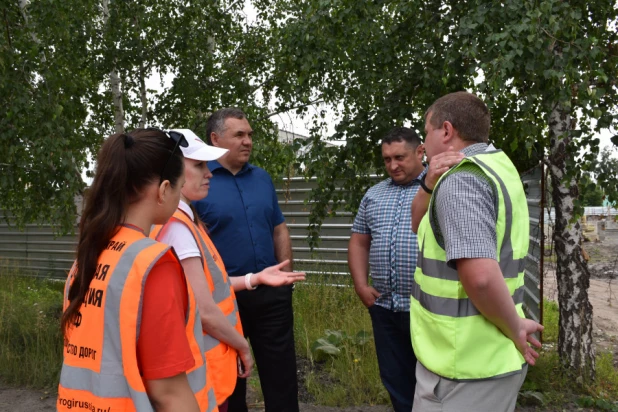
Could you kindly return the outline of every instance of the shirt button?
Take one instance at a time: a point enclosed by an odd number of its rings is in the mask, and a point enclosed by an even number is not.
[[[248,210],[249,206],[246,206],[246,210]]]

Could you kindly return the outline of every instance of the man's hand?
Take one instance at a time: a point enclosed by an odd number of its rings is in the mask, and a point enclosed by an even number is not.
[[[365,286],[355,287],[355,290],[362,302],[367,308],[374,305],[375,301],[380,295],[378,291],[371,286]]]
[[[439,179],[439,178],[453,166],[459,163],[466,156],[462,153],[454,150],[453,146],[450,146],[448,150],[432,157],[425,179],[426,186],[432,191]]]
[[[531,365],[535,365],[536,360],[540,355],[527,343],[529,343],[538,348],[542,347],[540,343],[534,336],[534,333],[543,331],[544,327],[538,323],[530,319],[520,318],[520,328],[518,334],[514,340],[515,345],[523,356],[526,362]]]

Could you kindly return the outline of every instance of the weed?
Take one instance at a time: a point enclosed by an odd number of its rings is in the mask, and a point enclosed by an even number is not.
[[[539,404],[559,405],[574,401],[583,407],[593,407],[603,410],[618,412],[618,407],[614,403],[618,398],[618,372],[614,367],[614,358],[612,353],[608,352],[597,353],[596,362],[596,380],[592,382],[583,382],[579,379],[575,379],[561,364],[557,351],[558,327],[559,312],[557,303],[545,300],[544,305],[544,317],[543,348],[535,366],[529,367],[527,376],[522,388],[518,401],[527,404]]]
[[[559,308],[557,303],[553,301],[548,300],[544,300],[543,313],[543,324],[545,328],[543,332],[543,343],[556,344],[558,340],[558,332],[559,312]]]
[[[349,278],[343,277],[312,276],[311,280],[304,284],[299,284],[294,293],[295,332],[296,346],[298,355],[307,358],[312,366],[305,376],[305,387],[318,404],[332,406],[344,406],[364,404],[381,404],[388,403],[388,396],[381,383],[373,339],[367,331],[372,331],[371,322],[367,311],[355,293]],[[323,356],[330,351],[334,356]],[[342,286],[331,286],[336,283]]]
[[[62,360],[62,337],[59,325],[59,318],[62,312],[62,283],[21,276],[13,270],[3,269],[0,273],[0,377],[5,383],[40,388],[50,388],[57,386]]]

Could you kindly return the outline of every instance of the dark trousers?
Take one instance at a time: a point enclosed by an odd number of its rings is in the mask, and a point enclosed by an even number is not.
[[[293,326],[292,287],[287,286],[276,288],[261,286],[252,291],[241,291],[236,294],[244,333],[250,342],[258,370],[262,392],[264,396],[265,408],[266,412],[295,412],[299,411],[298,398],[298,387],[296,371],[296,359],[294,343]],[[234,392],[229,399],[228,412],[247,412],[246,397],[246,379],[239,378]]]
[[[415,374],[416,358],[412,348],[410,330],[410,317],[409,312],[395,312],[373,304],[368,310],[371,317],[380,374],[382,382],[389,394],[395,412],[408,412],[412,410],[416,381]]]

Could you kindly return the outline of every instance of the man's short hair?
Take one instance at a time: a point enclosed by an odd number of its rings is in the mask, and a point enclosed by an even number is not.
[[[420,138],[417,133],[413,130],[409,128],[405,127],[395,127],[388,132],[382,139],[381,144],[390,144],[394,142],[400,142],[404,141],[414,149],[419,146],[422,142]]]
[[[490,123],[490,113],[484,102],[474,94],[462,91],[448,94],[436,100],[427,110],[425,114],[425,119],[431,113],[430,124],[435,128],[441,128],[445,121],[449,121],[457,131],[459,136],[462,140],[483,143],[487,143],[489,139]]]
[[[229,118],[242,119],[246,119],[246,115],[241,109],[232,107],[234,108],[224,108],[216,111],[208,118],[206,126],[206,139],[208,144],[212,146],[211,135],[214,132],[220,135],[224,132],[225,120]]]

